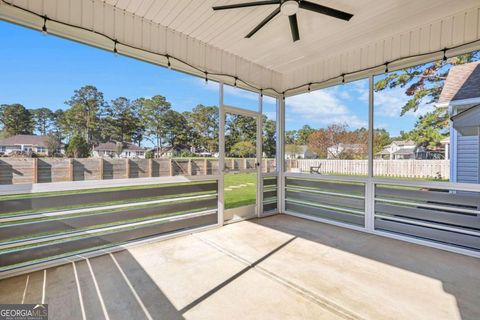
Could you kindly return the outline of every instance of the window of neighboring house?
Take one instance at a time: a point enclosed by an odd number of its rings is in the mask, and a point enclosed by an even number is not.
[[[351,176],[356,175],[367,175],[368,171],[368,94],[369,82],[367,78],[355,81],[286,98],[285,117],[285,171],[307,173],[343,175]]]
[[[479,150],[478,133],[463,135],[453,128],[451,118],[458,110],[449,107],[451,100],[460,105],[460,111],[469,108],[471,104],[462,103],[463,98],[475,98],[467,87],[480,87],[480,64],[476,63],[480,60],[480,51],[450,58],[446,61],[437,61],[379,75],[374,77],[374,176],[381,177],[480,183],[478,168]],[[480,95],[477,90],[476,98],[480,100]],[[480,117],[476,126],[480,126]]]
[[[4,146],[0,146],[0,152],[6,152],[6,147]]]

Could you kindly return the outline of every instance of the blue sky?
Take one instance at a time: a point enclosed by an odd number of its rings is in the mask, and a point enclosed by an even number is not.
[[[309,124],[312,128],[322,128],[334,123],[346,123],[351,130],[363,127],[368,128],[368,79],[356,81],[288,98],[286,102],[286,130],[297,129],[305,124]],[[417,112],[410,112],[400,117],[400,113],[402,108],[409,99],[404,93],[405,88],[397,88],[374,93],[374,128],[383,128],[390,132],[390,136],[398,136],[401,130],[408,131],[412,129],[418,116],[432,110],[432,106],[421,106]]]
[[[39,32],[0,21],[0,36],[2,43],[0,50],[0,66],[1,70],[0,85],[0,104],[21,103],[27,108],[48,107],[52,109],[66,108],[64,102],[73,95],[74,90],[88,84],[94,85],[103,93],[107,101],[123,95],[131,100],[140,97],[150,97],[157,94],[164,95],[176,111],[189,110],[198,104],[218,105],[218,85],[210,80],[207,86],[202,79],[119,55],[115,56],[112,52],[101,50],[50,35],[44,36]],[[258,107],[258,95],[231,87],[226,90],[226,101],[233,105],[250,109]]]
[[[0,21],[0,36],[2,43],[0,50],[0,87],[0,104],[20,103],[29,108],[48,107],[53,110],[66,107],[64,102],[72,96],[75,89],[88,84],[94,85],[103,92],[107,102],[121,95],[132,99],[160,94],[165,96],[175,110],[180,111],[189,110],[197,104],[218,105],[218,85],[211,81],[206,86],[204,80],[133,59],[125,57],[53,36],[44,36],[39,32]],[[324,127],[332,123],[346,122],[353,129],[367,126],[368,114],[368,80],[362,80],[289,98],[286,102],[286,130],[298,129],[306,123],[315,128]],[[399,118],[399,112],[406,99],[402,89],[383,92],[375,95],[376,107],[375,126],[386,128],[392,135],[396,135],[402,130],[410,130],[419,114],[410,114]],[[225,102],[230,105],[252,109],[257,107],[258,95],[246,91],[230,87],[225,90]],[[269,116],[274,118],[274,99],[264,98],[264,109]]]

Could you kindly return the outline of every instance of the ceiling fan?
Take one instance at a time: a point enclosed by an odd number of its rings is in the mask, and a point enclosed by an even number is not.
[[[280,13],[286,16],[288,16],[292,35],[294,42],[300,39],[297,19],[296,15],[299,9],[303,9],[312,11],[339,19],[349,21],[353,16],[352,14],[304,0],[266,0],[262,1],[250,2],[219,6],[214,6],[212,9],[216,11],[221,10],[241,8],[268,5],[278,5],[278,7],[272,12],[251,31],[244,38],[250,38],[263,27],[272,19]]]

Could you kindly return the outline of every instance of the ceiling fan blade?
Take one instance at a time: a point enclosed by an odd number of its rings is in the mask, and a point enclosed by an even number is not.
[[[291,30],[292,36],[294,42],[300,39],[299,34],[299,32],[297,18],[296,14],[295,14],[288,16]]]
[[[264,26],[273,18],[280,13],[280,7],[278,7],[271,13],[259,24],[249,33],[245,36],[245,38],[249,38],[251,37]]]
[[[333,17],[344,20],[349,21],[353,16],[353,14],[352,14],[338,10],[328,7],[323,6],[318,4],[307,1],[301,1],[300,0],[299,5],[300,8],[312,11]]]
[[[213,10],[219,10],[232,9],[248,7],[266,5],[280,4],[280,0],[266,0],[264,1],[260,1],[243,3],[227,5],[217,6],[212,7]]]

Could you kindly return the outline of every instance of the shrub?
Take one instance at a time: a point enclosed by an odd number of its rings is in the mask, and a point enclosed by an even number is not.
[[[66,149],[66,155],[71,158],[84,158],[89,156],[90,154],[90,148],[85,139],[78,135],[74,135],[70,140],[68,145]]]

